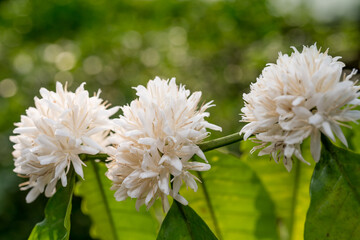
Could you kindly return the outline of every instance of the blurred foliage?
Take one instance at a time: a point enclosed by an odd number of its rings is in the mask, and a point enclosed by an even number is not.
[[[311,167],[297,160],[294,161],[292,169],[290,173],[286,171],[282,162],[277,164],[268,156],[270,155],[258,157],[256,153],[250,155],[250,151],[256,144],[250,141],[241,142],[241,149],[243,153],[241,156],[241,160],[251,168],[259,177],[274,203],[275,207],[277,225],[277,229],[279,233],[280,239],[303,240],[304,225],[307,212],[310,203],[309,188],[314,166],[310,151],[310,141],[308,140],[303,143],[302,149],[302,153],[305,159],[312,163]]]
[[[278,240],[277,225],[276,221],[278,216],[275,211],[275,207],[267,188],[258,176],[255,171],[250,168],[248,164],[242,161],[230,154],[226,154],[219,151],[212,151],[205,154],[211,166],[211,170],[203,172],[197,172],[197,177],[201,180],[198,191],[194,194],[193,191],[183,189],[181,193],[189,202],[189,206],[191,206],[207,224],[220,240],[222,239],[271,240]],[[197,156],[197,161],[201,161]]]
[[[87,82],[87,89],[92,92],[102,89],[102,97],[115,105],[124,105],[136,97],[131,87],[143,84],[157,75],[164,78],[178,77],[176,82],[186,84],[191,91],[202,90],[204,101],[215,100],[216,107],[211,109],[211,122],[222,126],[225,134],[241,129],[239,112],[242,105],[242,92],[248,91],[249,83],[255,80],[267,62],[275,62],[278,52],[289,53],[291,45],[299,48],[303,45],[310,45],[316,42],[325,49],[330,47],[330,55],[342,57],[348,68],[359,68],[360,54],[360,15],[360,2],[355,0],[338,1],[310,0],[286,1],[282,0],[234,1],[152,1],[148,0],[126,1],[94,0],[51,0],[47,1],[33,0],[8,0],[0,2],[0,145],[0,179],[0,239],[26,239],[35,223],[43,219],[43,210],[47,199],[41,197],[30,205],[25,203],[25,192],[20,192],[17,186],[22,180],[13,173],[12,146],[8,139],[12,132],[14,122],[19,121],[26,108],[33,105],[33,100],[42,86],[54,90],[55,81],[68,82],[72,91],[82,82]],[[79,198],[74,198],[72,221],[79,228],[71,228],[73,239],[88,239],[89,219],[79,211]],[[213,133],[215,137],[222,133]]]
[[[92,223],[90,231],[91,237],[95,239],[118,240],[116,239],[151,240],[156,238],[159,225],[158,217],[163,218],[162,210],[156,211],[154,206],[147,212],[143,206],[140,211],[137,211],[135,207],[135,200],[129,199],[118,203],[113,196],[115,191],[110,190],[112,183],[105,175],[107,168],[103,162],[98,162],[90,161],[84,171],[84,180],[78,182],[75,194],[83,198],[81,210],[91,217]]]

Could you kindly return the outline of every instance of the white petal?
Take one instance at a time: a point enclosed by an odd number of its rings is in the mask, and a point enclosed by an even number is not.
[[[80,149],[82,154],[83,153],[93,155],[94,155],[98,153],[99,153],[99,149],[88,146],[82,145],[81,145]]]
[[[33,187],[29,192],[26,197],[26,202],[29,203],[33,202],[39,195],[41,192],[35,187]]]
[[[58,159],[58,157],[54,155],[47,155],[43,156],[39,156],[38,159],[41,165],[46,165],[51,163],[55,163]]]
[[[77,160],[73,159],[72,162],[72,164],[74,168],[76,173],[83,179],[84,179],[83,171],[82,167],[82,163],[80,159]]]
[[[142,172],[139,177],[143,179],[148,178],[152,178],[158,176],[159,174],[158,172],[146,171],[147,172]]]
[[[71,137],[72,135],[68,130],[62,129],[57,129],[56,131],[55,129],[55,134],[56,136]]]
[[[346,139],[340,127],[336,124],[331,124],[331,127],[335,134],[343,144],[347,147],[348,147],[348,144]]]
[[[211,169],[211,165],[209,164],[197,162],[190,162],[188,163],[191,167],[190,166],[189,170],[198,171],[207,171]]]
[[[168,200],[166,195],[162,194],[161,195],[162,205],[164,213],[167,213],[169,211],[170,207]]]
[[[67,161],[68,161],[66,157],[64,157],[62,161],[56,166],[55,171],[55,178],[59,178],[62,173],[63,172],[64,172],[67,165]]]
[[[354,99],[347,104],[357,105],[360,105],[360,99],[356,99],[358,98]]]
[[[88,137],[84,137],[86,136],[82,137],[82,139],[83,143],[84,143],[91,147],[100,151],[102,150],[102,148],[97,142],[92,139]]]
[[[148,145],[150,146],[156,143],[156,140],[152,138],[140,138],[138,141],[138,143]]]
[[[222,129],[222,128],[214,124],[213,124],[206,122],[204,123],[204,127],[205,127],[209,129],[211,129],[215,131],[220,131],[221,133]]]
[[[139,210],[142,204],[143,205],[145,203],[145,199],[137,199],[135,206],[137,211],[139,211]]]
[[[160,160],[159,163],[159,165],[164,163],[166,160],[167,162],[171,161],[171,158],[167,155],[163,155]]]
[[[55,189],[57,182],[56,178],[55,180],[54,178],[47,186],[45,190],[45,196],[48,197],[49,197],[53,196],[56,191],[56,187]]]
[[[298,159],[299,160],[304,163],[310,166],[311,164],[304,159],[300,151],[300,149],[295,149],[294,154]]]
[[[40,135],[36,140],[38,143],[49,149],[57,150],[58,148],[51,140],[50,142],[50,138],[45,136],[46,135]]]
[[[173,181],[173,192],[175,195],[178,194],[179,191],[182,184],[182,180],[181,177],[177,176],[179,177],[175,177]]]
[[[151,189],[146,197],[145,202],[146,205],[148,206],[149,203],[154,196],[156,192],[158,189],[157,185],[154,185],[152,189]]]
[[[199,147],[199,149],[196,153],[197,157],[198,155],[199,157],[207,162],[206,156],[205,155],[201,149]]]
[[[283,163],[284,161],[284,166],[285,166],[288,172],[290,172],[292,168],[292,159],[288,159],[284,157]]]
[[[304,97],[300,96],[298,97],[294,100],[293,100],[292,104],[293,106],[297,106],[303,102],[304,102],[305,98],[304,100]]]
[[[315,162],[318,162],[320,158],[321,150],[321,135],[319,131],[318,130],[314,130],[311,135],[311,143],[310,147],[312,156]]]
[[[66,187],[67,185],[67,178],[65,172],[63,172],[63,174],[61,176],[61,182],[63,187]]]
[[[288,158],[291,158],[295,150],[295,148],[293,146],[289,145],[287,145],[284,150],[284,156]]]
[[[137,136],[143,134],[143,131],[135,129],[136,130],[129,131],[128,130],[125,134],[126,137],[130,137]],[[139,142],[141,140],[140,138]],[[145,144],[145,143],[141,143],[144,144]],[[146,140],[144,141],[146,142]]]
[[[311,118],[312,116],[311,112],[306,108],[304,107],[293,107],[292,109],[297,116],[301,118]]]
[[[198,188],[198,187],[195,180],[194,179],[191,175],[191,174],[187,175],[186,176],[184,179],[187,186],[194,190],[194,192],[196,192]]]
[[[188,201],[182,196],[178,194],[173,198],[176,200],[180,203],[184,205],[188,205]]]
[[[181,171],[183,167],[182,163],[180,159],[176,157],[172,157],[168,162],[169,164],[177,170],[181,172]]]
[[[322,124],[322,129],[325,135],[327,135],[331,140],[335,141],[335,138],[331,129],[331,127],[329,123],[330,122],[324,121]]]
[[[13,133],[22,134],[34,134],[38,133],[38,129],[35,127],[17,127],[19,128],[15,128],[13,132]]]
[[[167,175],[167,174],[162,173],[164,174],[161,174],[160,176],[160,180],[159,178],[158,184],[159,188],[164,194],[169,195],[169,190],[170,192],[169,185],[169,179]]]
[[[308,137],[311,131],[310,127],[309,129],[303,130],[301,130],[295,131],[290,134],[286,137],[284,142],[287,144],[297,144],[302,143],[302,141]]]
[[[317,113],[316,114],[310,117],[309,119],[309,123],[315,126],[318,126],[323,123],[324,120],[321,114]]]
[[[348,121],[350,120],[352,121],[356,121],[360,119],[360,111],[358,110],[354,110],[350,111],[345,112],[345,114],[343,115],[346,119],[350,119]],[[360,99],[359,100],[360,102]]]
[[[114,196],[117,201],[121,201],[125,200],[128,196],[127,193],[127,189],[124,187],[119,188],[115,193]]]

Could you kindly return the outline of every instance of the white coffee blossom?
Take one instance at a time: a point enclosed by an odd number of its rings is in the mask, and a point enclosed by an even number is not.
[[[123,115],[114,120],[116,124],[115,133],[109,139],[114,147],[109,147],[108,152],[111,161],[107,164],[108,170],[106,174],[113,183],[112,190],[116,190],[114,197],[120,202],[128,197],[137,198],[136,206],[137,210],[143,203],[149,208],[157,198],[161,198],[164,210],[167,211],[169,207],[167,196],[170,195],[186,206],[187,202],[178,192],[183,182],[195,191],[197,190],[196,177],[189,171],[205,171],[210,169],[204,154],[197,144],[209,135],[208,129],[221,131],[221,128],[204,120],[209,114],[206,110],[213,105],[211,101],[198,107],[202,92],[196,92],[192,94],[181,85],[177,86],[174,78],[170,80],[162,80],[157,77],[147,83],[147,87],[139,86],[135,88],[138,98],[132,101],[129,105],[122,107]],[[202,158],[206,163],[193,161],[189,161],[195,154]],[[172,180],[173,187],[170,187],[170,175]]]
[[[93,97],[89,97],[88,91],[84,90],[84,82],[76,89],[75,93],[67,91],[67,86],[63,87],[61,83],[56,82],[56,92],[49,91],[44,88],[40,89],[41,98],[35,97],[35,107],[31,107],[26,110],[26,115],[21,115],[21,122],[14,124],[17,126],[14,131],[16,135],[10,137],[10,140],[15,143],[13,155],[15,163],[15,167],[14,171],[24,178],[28,178],[28,181],[21,184],[21,190],[31,189],[26,198],[27,203],[34,201],[39,194],[45,191],[45,196],[50,197],[56,192],[56,184],[60,178],[63,187],[67,186],[67,179],[66,175],[72,165],[77,174],[83,177],[83,172],[82,165],[85,165],[77,154],[96,154],[101,151],[104,151],[104,144],[98,141],[113,126],[109,117],[118,111],[118,107],[107,109],[106,102],[99,98],[100,90]]]
[[[355,69],[347,76],[342,74],[342,70],[345,64],[339,61],[339,57],[332,57],[328,55],[326,50],[323,54],[317,48],[315,44],[310,47],[304,47],[301,53],[294,48],[291,56],[280,54],[276,64],[269,64],[262,72],[255,83],[251,84],[251,92],[243,95],[245,105],[242,109],[242,122],[250,122],[241,130],[246,140],[250,135],[255,135],[254,141],[260,143],[252,151],[263,148],[258,155],[272,154],[273,159],[277,162],[281,157],[286,168],[290,171],[292,167],[292,156],[294,155],[300,160],[307,163],[302,156],[300,146],[304,139],[311,137],[311,154],[316,162],[320,159],[321,145],[320,137],[322,133],[334,141],[336,136],[343,144],[348,145],[340,126],[345,126],[344,122],[357,121],[360,117],[360,112],[353,109],[360,104],[359,95],[359,87],[351,79],[356,73]]]

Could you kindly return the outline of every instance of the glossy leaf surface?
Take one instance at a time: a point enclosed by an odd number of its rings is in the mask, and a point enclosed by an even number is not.
[[[203,220],[197,214],[191,207],[183,205],[174,200],[173,203],[163,222],[157,238],[157,240],[215,240],[217,239]]]
[[[321,158],[317,164],[312,178],[310,190],[311,198],[311,202],[307,216],[304,235],[306,240],[316,240],[320,239],[333,240],[337,239],[345,240],[360,239],[360,155],[335,146],[327,139],[323,137],[323,146]]]
[[[70,218],[72,206],[71,202],[73,193],[74,185],[74,175],[73,170],[70,170],[68,183],[67,187],[58,187],[57,191],[54,196],[49,199],[47,204],[45,208],[45,219],[37,224],[32,231],[29,237],[29,240],[65,240],[69,239],[70,231]]]

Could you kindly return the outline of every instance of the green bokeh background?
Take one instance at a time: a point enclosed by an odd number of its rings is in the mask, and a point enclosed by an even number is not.
[[[214,100],[217,107],[212,108],[209,121],[223,127],[223,134],[233,133],[241,128],[239,112],[242,106],[242,93],[248,91],[250,82],[254,82],[266,63],[275,62],[279,51],[290,54],[290,45],[301,49],[302,45],[311,45],[315,42],[334,56],[342,56],[348,70],[360,67],[360,2],[356,0],[333,1],[319,0],[287,0],[199,1],[164,1],[56,0],[40,1],[20,0],[0,1],[0,199],[0,239],[26,239],[35,223],[43,219],[43,209],[47,199],[41,196],[32,204],[25,204],[26,192],[20,192],[17,185],[23,181],[13,173],[12,146],[8,139],[14,127],[13,123],[19,121],[26,108],[33,105],[33,96],[39,96],[39,89],[43,87],[54,90],[56,81],[67,82],[70,90],[74,90],[81,82],[87,82],[86,88],[92,93],[102,88],[102,97],[115,105],[122,105],[130,102],[136,95],[131,87],[143,84],[157,76],[164,78],[177,77],[177,83],[185,84],[192,91],[202,90],[204,102]],[[73,225],[70,239],[88,239],[90,220],[80,212],[80,199],[74,197]],[[222,134],[214,133],[213,138]]]

